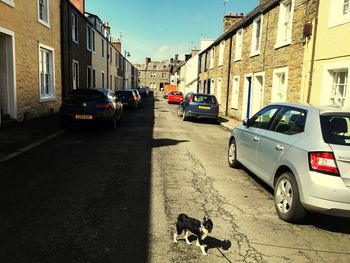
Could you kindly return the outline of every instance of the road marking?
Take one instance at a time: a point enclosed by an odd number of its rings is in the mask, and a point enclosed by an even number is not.
[[[65,130],[60,130],[62,131],[59,131],[50,135],[44,139],[40,140],[36,142],[23,147],[10,154],[7,155],[1,158],[0,159],[0,163],[2,163],[11,159],[19,155],[36,147],[44,143],[61,134],[65,132]]]

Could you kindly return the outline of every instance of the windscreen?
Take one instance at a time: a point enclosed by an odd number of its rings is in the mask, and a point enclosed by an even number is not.
[[[208,95],[195,95],[193,98],[193,102],[200,103],[212,104],[216,104],[216,100],[215,97]]]
[[[103,92],[97,90],[89,89],[76,89],[71,92],[71,96],[75,98],[81,98],[85,100],[92,100],[101,99],[105,98],[105,96]]]

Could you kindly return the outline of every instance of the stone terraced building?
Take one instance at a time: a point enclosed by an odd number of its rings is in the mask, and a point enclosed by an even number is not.
[[[218,38],[205,50],[200,53],[199,91],[216,95],[220,104],[220,114],[233,117],[237,119],[242,119],[251,116],[263,106],[273,102],[281,101],[298,102],[307,102],[309,87],[309,70],[313,43],[315,19],[317,15],[318,1],[314,0],[307,1],[303,0],[261,0],[260,5],[245,16],[236,14],[225,17],[225,32]]]

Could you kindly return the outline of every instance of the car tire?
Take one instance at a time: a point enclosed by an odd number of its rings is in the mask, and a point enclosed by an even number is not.
[[[108,127],[110,131],[115,131],[116,129],[117,123],[116,119],[115,119],[108,121]]]
[[[67,120],[61,119],[60,121],[60,125],[61,129],[68,129],[70,125],[70,124]]]
[[[122,113],[119,117],[118,121],[117,121],[119,125],[122,121]]]
[[[185,110],[183,110],[182,117],[183,121],[187,121],[189,118],[187,115]]]
[[[285,221],[292,223],[298,223],[302,221],[306,215],[306,211],[302,205],[300,201],[300,197],[298,188],[296,180],[292,172],[284,172],[278,179],[275,185],[274,193],[274,197],[275,207],[279,217]]]
[[[181,111],[180,105],[177,109],[177,116],[180,117],[182,116]]]
[[[236,143],[235,139],[231,139],[229,144],[228,153],[228,162],[230,167],[233,168],[239,168],[240,164],[238,160],[237,159],[237,150]]]

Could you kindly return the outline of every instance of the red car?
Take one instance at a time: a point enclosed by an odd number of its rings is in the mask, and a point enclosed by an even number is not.
[[[168,103],[181,103],[183,100],[183,96],[182,92],[176,91],[170,91],[168,94],[168,99],[167,97]]]

